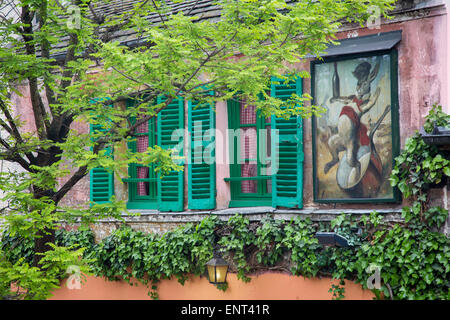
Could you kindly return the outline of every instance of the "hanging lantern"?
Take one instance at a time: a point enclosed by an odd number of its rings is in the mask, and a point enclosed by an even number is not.
[[[213,284],[224,284],[226,281],[227,274],[229,265],[228,264],[225,260],[220,257],[215,257],[210,260],[206,263],[208,274],[209,282]]]

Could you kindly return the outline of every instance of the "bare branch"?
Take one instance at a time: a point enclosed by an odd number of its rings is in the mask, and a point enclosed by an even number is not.
[[[95,11],[92,5],[92,2],[89,2],[88,5],[89,9],[92,14],[94,18],[94,22],[100,25],[101,24],[104,22],[104,16],[99,16]]]
[[[60,189],[52,195],[52,199],[56,204],[71,190],[73,186],[85,176],[86,176],[88,172],[87,170],[87,166],[82,166],[78,168],[78,169]],[[94,154],[98,154],[100,150],[102,150],[104,147],[106,143],[105,141],[101,141],[94,146],[93,151]]]
[[[135,82],[139,84],[142,84],[148,87],[149,89],[153,87],[144,82],[142,82],[128,75],[127,75],[116,68],[117,67],[112,66],[113,71],[114,70],[124,77],[131,81]]]
[[[30,163],[29,163],[20,156],[20,154],[17,149],[9,145],[4,139],[0,138],[0,144],[4,146],[6,150],[6,152],[4,153],[0,153],[0,157],[7,161],[15,162],[22,166],[24,169],[30,172],[34,172],[33,171],[30,167]]]
[[[0,99],[0,109],[5,116],[8,122],[9,126],[9,128],[2,120],[3,124],[2,127],[20,144],[24,144],[24,141],[17,127],[15,122],[10,113],[6,105],[2,99]],[[30,162],[30,163],[34,163],[35,162],[35,158],[32,154],[28,152],[26,155]]]
[[[196,2],[192,5],[190,9],[186,15],[189,16],[195,8],[197,5],[199,1],[200,0],[196,0]]]
[[[160,20],[164,27],[165,28],[167,29],[167,27],[165,23],[165,20],[162,15],[160,11],[160,10],[156,4],[154,0],[152,0],[153,5],[156,10],[157,13],[160,19]]]
[[[87,166],[83,166],[78,168],[78,169],[60,189],[52,196],[52,200],[57,204],[72,188],[73,186],[85,176],[87,175]]]

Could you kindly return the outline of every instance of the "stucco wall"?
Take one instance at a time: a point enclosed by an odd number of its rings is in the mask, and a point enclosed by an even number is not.
[[[339,281],[328,278],[307,278],[278,273],[266,273],[252,276],[249,284],[237,279],[236,274],[230,273],[227,277],[228,289],[224,292],[219,290],[204,277],[190,277],[183,286],[175,279],[161,281],[158,285],[158,295],[161,300],[262,300],[332,300],[332,293],[328,292],[332,284],[337,285]],[[147,288],[141,284],[131,286],[125,282],[111,282],[102,278],[88,277],[86,283],[82,285],[80,289],[69,289],[64,280],[61,288],[54,291],[51,300],[139,300],[150,299]],[[363,290],[361,286],[350,281],[346,281],[345,290],[345,300],[371,300],[374,296],[371,291]]]
[[[450,39],[450,19],[449,15],[450,11],[450,0],[445,1],[447,15],[444,23],[446,27],[446,31],[445,31],[443,36],[446,40],[444,43],[444,47],[446,44],[446,51],[445,63],[442,70],[447,70],[446,72],[444,71],[445,75],[445,82],[443,98],[444,107],[447,113],[450,113]]]

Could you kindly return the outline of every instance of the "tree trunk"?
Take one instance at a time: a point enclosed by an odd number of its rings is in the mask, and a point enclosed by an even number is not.
[[[36,235],[34,241],[34,249],[33,266],[40,267],[39,265],[40,261],[43,256],[41,254],[53,249],[47,244],[50,243],[55,244],[55,230],[51,228],[46,228],[43,230],[39,230]],[[54,190],[44,190],[38,187],[34,187],[34,198],[39,199],[45,197],[51,198],[54,194]]]
[[[35,240],[35,247],[34,245],[35,252],[33,260],[33,266],[38,267],[40,267],[39,264],[40,261],[43,256],[38,253],[44,253],[48,251],[53,249],[47,244],[50,243],[55,243],[55,230],[53,229],[47,229],[42,231],[41,231],[36,235],[38,236]]]

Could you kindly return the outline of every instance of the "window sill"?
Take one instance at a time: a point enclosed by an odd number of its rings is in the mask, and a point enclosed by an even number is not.
[[[157,209],[158,206],[157,201],[149,202],[151,201],[145,202],[140,202],[137,201],[133,202],[127,202],[126,208],[129,209],[145,209],[143,210],[150,209]]]
[[[276,219],[280,219],[288,221],[297,217],[305,217],[309,218],[313,221],[329,221],[344,213],[355,215],[357,216],[368,215],[373,212],[373,209],[321,209],[315,208],[293,209],[279,209],[267,206],[265,207],[245,207],[209,210],[198,210],[178,212],[162,212],[155,209],[142,209],[130,210],[131,213],[140,215],[135,216],[131,216],[125,213],[121,216],[128,222],[141,223],[178,223],[199,222],[209,216],[217,216],[220,220],[225,221],[237,214],[242,214],[251,221],[260,221],[268,215],[272,215]],[[405,220],[401,217],[402,208],[382,209],[378,209],[377,211],[385,216],[386,221],[401,222]],[[112,222],[117,220],[111,218],[99,219],[99,222]]]
[[[247,199],[245,200],[231,200],[229,203],[229,208],[238,207],[271,207],[272,205],[272,200],[270,199]]]

